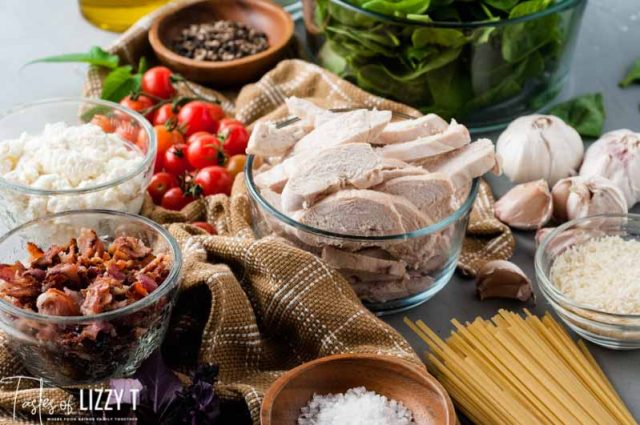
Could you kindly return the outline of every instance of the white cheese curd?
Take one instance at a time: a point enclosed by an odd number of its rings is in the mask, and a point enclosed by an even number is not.
[[[114,181],[139,169],[144,160],[143,154],[129,145],[116,134],[106,133],[98,126],[91,124],[72,126],[60,122],[46,125],[42,133],[35,135],[24,133],[17,139],[0,141],[0,176],[6,181],[40,190],[77,190],[88,189]],[[143,203],[148,173],[142,173],[116,186],[85,194],[72,194],[41,196],[5,189],[0,189],[0,221],[9,228],[32,219],[73,209],[103,208],[138,213]]]

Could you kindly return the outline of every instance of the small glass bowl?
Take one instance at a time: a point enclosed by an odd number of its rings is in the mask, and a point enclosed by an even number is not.
[[[455,118],[468,126],[472,132],[488,132],[503,128],[516,117],[544,110],[559,93],[567,80],[580,25],[587,0],[558,0],[544,10],[514,19],[466,21],[440,20],[424,15],[422,20],[386,15],[359,7],[366,2],[347,0],[303,0],[307,38],[317,63],[369,92],[413,106],[424,113],[433,112],[448,118]]]
[[[430,299],[442,289],[450,280],[456,268],[471,210],[478,192],[479,180],[475,178],[465,200],[457,210],[442,220],[427,227],[403,234],[368,237],[330,232],[301,223],[277,210],[261,193],[254,180],[254,173],[259,161],[254,155],[249,155],[245,168],[245,180],[250,196],[253,228],[258,237],[275,234],[286,239],[298,247],[321,257],[324,248],[345,248],[350,251],[356,252],[367,248],[389,250],[401,254],[393,254],[391,260],[400,261],[409,257],[421,256],[420,263],[426,265],[419,271],[407,270],[402,278],[380,273],[364,278],[356,278],[353,273],[342,271],[345,277],[350,283],[367,308],[379,315],[389,314],[410,309]],[[284,127],[298,120],[294,118],[279,125]],[[407,119],[406,115],[394,113],[394,118]],[[410,281],[402,280],[409,276]],[[420,251],[423,247],[428,251]]]
[[[635,214],[599,215],[573,220],[558,227],[545,237],[535,253],[535,270],[539,289],[558,315],[571,329],[584,338],[596,344],[612,349],[627,350],[640,348],[640,315],[608,313],[579,304],[562,293],[550,279],[550,270],[556,258],[569,248],[595,238],[610,236],[618,236],[626,240],[640,240],[640,215]]]
[[[42,132],[46,124],[63,122],[70,126],[81,125],[92,121],[95,116],[104,116],[103,130],[116,133],[128,149],[140,152],[142,160],[137,167],[110,181],[79,189],[57,190],[44,190],[12,182],[0,176],[0,235],[25,222],[52,214],[72,210],[95,209],[107,209],[137,214],[141,209],[147,187],[153,173],[156,153],[156,138],[151,124],[141,115],[116,103],[98,99],[80,98],[61,98],[44,100],[16,107],[0,114],[0,153],[4,141],[19,138],[24,133],[34,136]]]
[[[21,360],[26,369],[35,376],[45,378],[58,386],[95,383],[114,377],[130,375],[137,369],[143,360],[159,347],[169,324],[170,314],[176,298],[182,264],[182,257],[178,243],[163,227],[146,218],[116,211],[98,210],[65,212],[26,223],[0,238],[0,263],[11,264],[28,259],[26,242],[33,242],[45,250],[54,244],[65,245],[70,239],[78,236],[82,228],[92,228],[104,242],[113,241],[116,237],[126,235],[139,238],[157,254],[162,253],[169,256],[172,265],[168,277],[149,295],[123,308],[90,316],[60,316],[46,315],[22,309],[0,298],[0,328],[8,340],[7,345]],[[61,336],[66,333],[76,334],[93,327],[110,329],[113,333],[100,332],[94,341],[87,339],[75,343],[69,337],[66,343]]]

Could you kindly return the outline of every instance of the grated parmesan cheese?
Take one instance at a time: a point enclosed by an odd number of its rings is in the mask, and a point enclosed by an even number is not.
[[[634,240],[625,240],[618,236],[609,236],[591,240],[574,246],[566,250],[556,259],[551,268],[550,275],[551,280],[562,293],[581,305],[605,312],[619,314],[640,314],[640,241]]]

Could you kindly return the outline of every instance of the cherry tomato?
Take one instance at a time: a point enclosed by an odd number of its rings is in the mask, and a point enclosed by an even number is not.
[[[144,131],[141,132],[139,127],[131,122],[127,120],[123,120],[118,123],[115,133],[123,139],[132,143],[137,144],[140,137],[140,134],[144,134]]]
[[[193,143],[199,139],[203,137],[215,136],[208,132],[204,131],[194,133],[187,138],[187,144],[189,144]]]
[[[173,109],[173,105],[169,104],[164,104],[155,111],[153,123],[155,125],[162,125],[170,121],[177,122],[177,116]]]
[[[174,145],[184,143],[184,138],[180,132],[176,129],[166,125],[159,125],[154,127],[157,141],[157,150],[155,171],[163,170],[164,162],[166,152]]]
[[[178,115],[178,123],[186,129],[185,133],[187,137],[199,131],[204,131],[215,134],[219,127],[219,120],[224,114],[220,106],[202,101],[191,101],[183,106]]]
[[[190,169],[189,163],[187,160],[187,144],[175,144],[166,151],[164,158],[163,166],[166,171],[176,176],[180,176]]]
[[[246,160],[246,155],[239,154],[241,155],[235,155],[230,157],[226,165],[226,168],[230,175],[235,179],[236,175],[243,171],[245,166]]]
[[[134,111],[141,113],[145,110],[150,108],[154,105],[154,101],[150,98],[143,95],[138,95],[135,99],[130,96],[127,96],[120,101],[120,105],[121,105]],[[153,120],[153,112],[144,115],[148,120],[152,122]]]
[[[228,117],[220,120],[220,126],[218,131],[221,132],[226,128],[227,128],[233,125],[239,125],[244,126],[244,124],[240,121],[234,118],[228,118]]]
[[[204,230],[210,234],[215,235],[217,234],[215,227],[210,224],[206,222],[194,222],[190,224],[203,230]]]
[[[180,186],[177,180],[173,175],[166,172],[159,172],[152,176],[148,189],[147,189],[153,200],[155,204],[160,204],[165,193],[172,188]]]
[[[90,122],[102,128],[103,131],[107,133],[111,133],[115,131],[118,124],[117,118],[109,117],[105,115],[99,114],[95,114]]]
[[[210,166],[202,169],[197,173],[194,179],[194,183],[198,185],[202,190],[203,194],[206,196],[223,193],[229,195],[231,190],[232,182],[231,176],[227,170],[220,166]]]
[[[231,156],[245,153],[249,138],[249,134],[245,127],[240,125],[233,125],[228,127],[218,134],[223,143],[223,148],[226,155]]]
[[[166,192],[162,198],[161,203],[161,207],[171,210],[180,210],[194,200],[194,198],[190,196],[185,195],[182,189],[178,187],[175,187],[170,189]]]
[[[222,144],[214,135],[203,135],[187,146],[187,158],[190,165],[194,168],[199,169],[210,166],[223,164],[225,159],[222,149]]]
[[[164,99],[168,99],[174,96],[176,91],[171,80],[172,72],[169,68],[162,66],[157,66],[151,68],[144,73],[141,82],[142,90],[146,93]]]

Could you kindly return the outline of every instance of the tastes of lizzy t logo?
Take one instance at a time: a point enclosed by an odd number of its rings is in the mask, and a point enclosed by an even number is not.
[[[61,394],[57,394],[54,399],[50,398],[45,390],[53,387],[45,387],[44,379],[25,376],[13,376],[0,379],[0,386],[15,385],[14,390],[15,394],[13,402],[13,419],[33,419],[38,418],[40,424],[60,421],[63,419],[67,421],[75,416],[87,420],[88,413],[102,413],[119,411],[124,403],[128,404],[131,410],[136,411],[138,402],[140,388],[133,387],[119,390],[95,388],[79,390],[77,400],[71,393],[66,397],[61,397]],[[104,416],[103,417],[100,422],[105,422]]]

